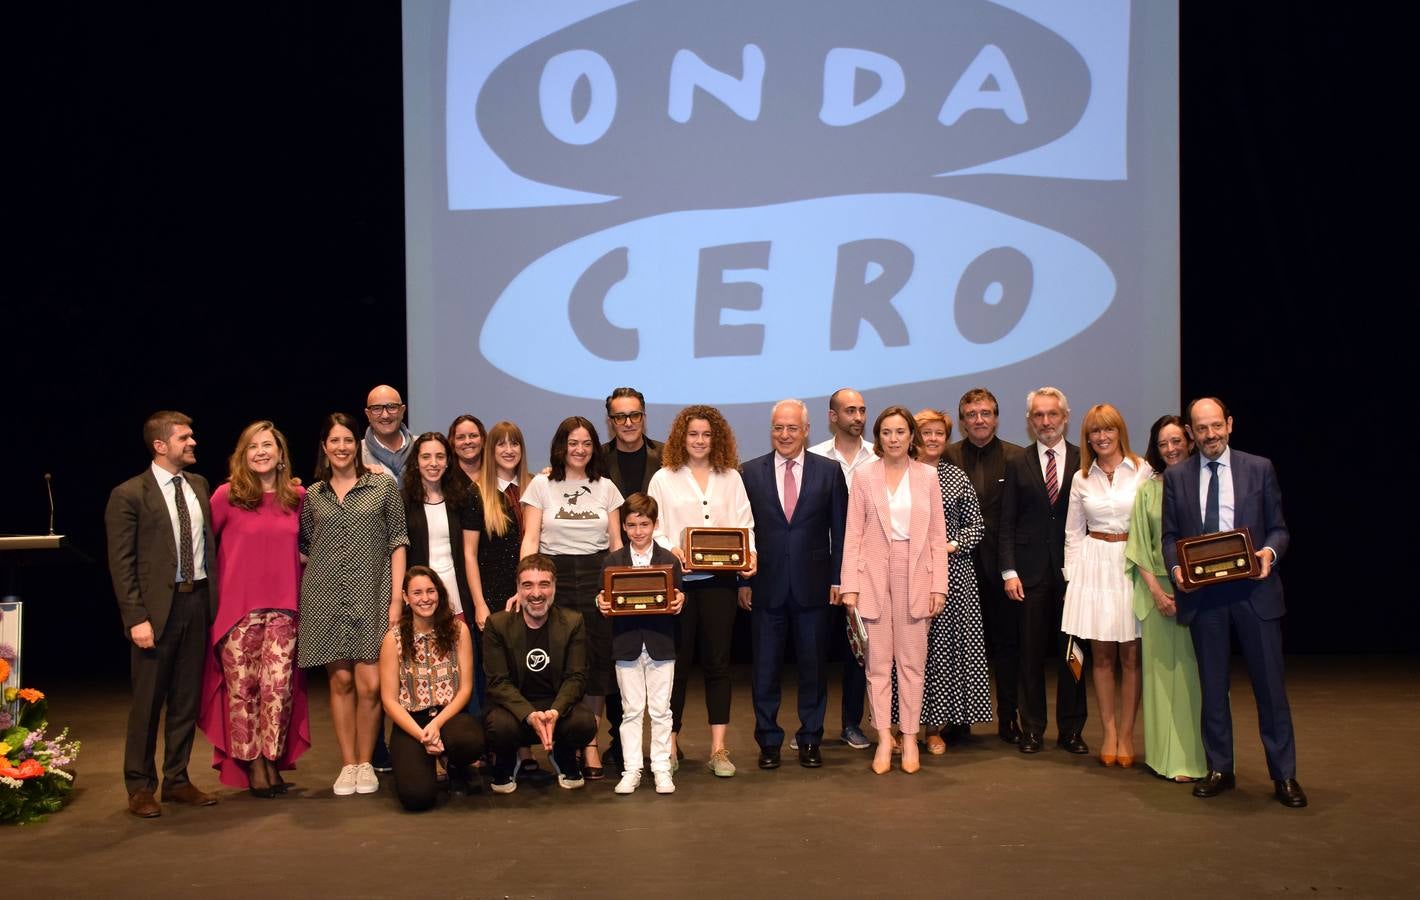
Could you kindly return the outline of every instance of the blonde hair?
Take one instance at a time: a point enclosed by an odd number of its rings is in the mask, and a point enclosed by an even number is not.
[[[484,445],[480,471],[476,484],[483,507],[484,530],[489,534],[500,537],[508,533],[515,525],[501,501],[502,494],[498,485],[498,467],[496,457],[496,448],[500,442],[507,440],[518,445],[522,450],[515,479],[520,491],[526,487],[530,479],[527,468],[526,444],[520,428],[510,421],[499,421],[488,430]],[[515,517],[519,511],[514,510]]]
[[[1083,417],[1080,442],[1081,474],[1087,478],[1096,457],[1089,443],[1088,436],[1091,431],[1101,429],[1115,429],[1118,433],[1119,443],[1124,458],[1129,459],[1137,466],[1141,459],[1130,449],[1127,427],[1119,411],[1109,403],[1092,406]]]

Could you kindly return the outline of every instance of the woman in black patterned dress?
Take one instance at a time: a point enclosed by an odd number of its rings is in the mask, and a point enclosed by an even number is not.
[[[917,461],[936,466],[942,495],[949,550],[947,606],[930,624],[921,721],[927,732],[927,751],[938,756],[947,748],[941,732],[954,741],[968,734],[972,723],[992,720],[980,601],[971,554],[984,535],[984,520],[978,500],[965,471],[941,458],[953,427],[949,417],[939,410],[925,409],[915,415],[922,441]],[[894,681],[894,719],[896,715],[896,685]]]
[[[385,630],[400,621],[407,538],[403,501],[393,478],[368,471],[361,460],[356,421],[344,413],[332,413],[322,423],[315,483],[309,488],[300,519],[300,549],[310,558],[302,578],[298,640],[298,662],[301,667],[324,666],[329,676],[331,713],[343,766],[333,790],[338,795],[375,792],[380,787],[371,763],[380,717],[378,657]]]

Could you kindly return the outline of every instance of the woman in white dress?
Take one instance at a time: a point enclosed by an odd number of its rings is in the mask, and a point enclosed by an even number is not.
[[[1141,689],[1139,626],[1132,609],[1132,584],[1126,570],[1125,550],[1136,491],[1153,475],[1150,465],[1130,450],[1127,428],[1118,410],[1108,403],[1093,406],[1083,418],[1081,442],[1081,471],[1072,481],[1065,530],[1064,572],[1067,584],[1062,621],[1063,632],[1091,642],[1092,674],[1104,737],[1099,758],[1101,765],[1133,766],[1133,740]],[[1121,671],[1121,702],[1116,703],[1115,673],[1117,662]]]

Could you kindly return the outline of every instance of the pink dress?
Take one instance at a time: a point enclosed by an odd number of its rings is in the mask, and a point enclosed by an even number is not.
[[[243,509],[229,501],[230,484],[223,484],[214,491],[211,501],[213,531],[218,543],[216,574],[219,604],[209,637],[211,652],[204,670],[202,699],[198,725],[214,747],[213,766],[223,783],[238,787],[249,786],[246,772],[228,752],[233,745],[228,700],[221,659],[227,637],[258,611],[275,611],[288,614],[294,626],[299,608],[299,588],[302,571],[298,546],[300,504],[293,510],[282,509],[274,494],[266,494],[256,510]],[[288,658],[275,678],[290,678],[289,718],[282,716],[285,723],[284,747],[276,763],[281,770],[294,769],[296,760],[311,746],[304,672]],[[298,487],[302,503],[306,492]]]

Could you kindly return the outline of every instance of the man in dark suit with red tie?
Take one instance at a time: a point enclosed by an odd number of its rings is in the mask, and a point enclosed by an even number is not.
[[[155,756],[159,716],[166,704],[162,800],[198,806],[212,805],[217,801],[191,784],[187,771],[199,706],[210,624],[216,609],[215,551],[207,480],[183,470],[195,463],[195,442],[190,418],[177,411],[155,412],[144,425],[144,438],[153,458],[149,469],[113,489],[105,513],[108,561],[126,637],[130,640],[133,697],[124,752],[124,773],[130,813],[143,818],[158,817],[162,811],[154,795],[158,785]]]
[[[1258,710],[1259,727],[1276,798],[1286,807],[1306,807],[1308,800],[1297,780],[1293,726],[1285,685],[1280,621],[1285,612],[1283,589],[1275,567],[1289,545],[1289,534],[1283,515],[1280,488],[1271,461],[1229,448],[1233,420],[1222,401],[1211,397],[1194,400],[1187,411],[1189,430],[1199,450],[1195,457],[1165,470],[1162,524],[1163,556],[1177,588],[1177,621],[1189,627],[1198,662],[1202,699],[1202,734],[1209,772],[1192,793],[1208,799],[1236,786],[1229,696],[1231,633],[1236,634],[1249,671]],[[1261,569],[1257,578],[1231,581],[1190,590],[1180,576],[1177,542],[1180,538],[1246,528],[1254,541]]]
[[[798,669],[798,709],[800,725],[796,736],[800,765],[811,769],[822,765],[821,745],[827,701],[826,655],[829,641],[830,607],[837,604],[837,590],[847,509],[847,484],[838,463],[806,450],[810,415],[801,400],[783,400],[774,406],[771,416],[772,452],[743,464],[741,474],[753,512],[759,568],[749,582],[739,588],[739,604],[751,612],[753,643],[752,693],[756,719],[755,737],[760,747],[759,768],[778,768],[784,732],[777,722],[781,696],[780,679],[786,637],[792,632]]]
[[[1056,717],[1059,747],[1077,755],[1090,752],[1081,735],[1087,715],[1085,684],[1076,680],[1064,660],[1065,641],[1060,629],[1065,589],[1063,573],[1065,523],[1071,483],[1080,466],[1079,448],[1064,439],[1070,413],[1065,395],[1056,388],[1043,387],[1027,395],[1027,426],[1034,442],[1009,459],[1001,503],[999,547],[999,563],[1007,597],[1021,605],[1018,702],[1022,733],[1018,751],[1028,754],[1041,752],[1046,721],[1045,660],[1052,657],[1057,667]]]

